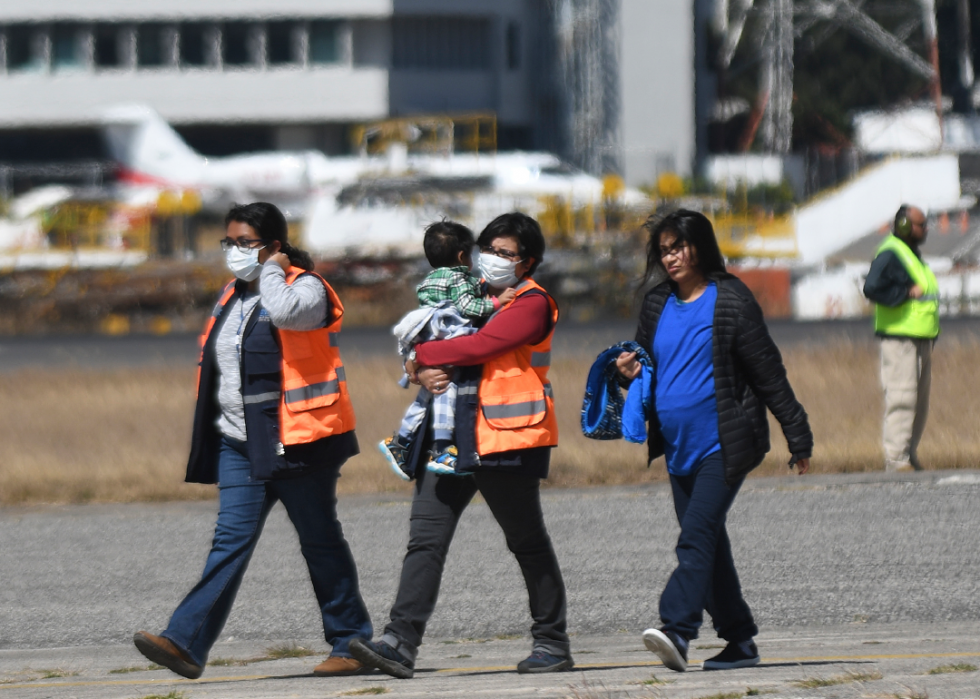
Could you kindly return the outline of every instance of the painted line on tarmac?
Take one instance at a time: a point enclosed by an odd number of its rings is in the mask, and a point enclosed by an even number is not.
[[[125,686],[175,684],[179,685],[240,682],[273,679],[315,677],[312,673],[308,675],[259,675],[216,677],[195,680],[181,679],[125,680],[101,680],[39,683],[31,682],[0,684],[0,691],[8,689],[41,688],[58,688],[92,686]],[[980,651],[970,652],[905,654],[854,655],[790,657],[763,657],[761,663],[784,663],[892,660],[940,658],[980,657]],[[659,661],[641,661],[637,662],[609,662],[576,664],[574,670],[663,666]],[[442,674],[513,671],[514,665],[456,668],[447,668],[430,671],[420,670],[426,674]]]

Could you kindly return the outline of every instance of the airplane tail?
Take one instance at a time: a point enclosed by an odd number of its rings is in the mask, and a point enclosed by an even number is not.
[[[121,105],[108,110],[103,114],[102,127],[103,137],[112,158],[126,169],[126,174],[133,178],[170,184],[193,185],[199,181],[205,158],[190,148],[180,135],[151,108],[141,105]]]

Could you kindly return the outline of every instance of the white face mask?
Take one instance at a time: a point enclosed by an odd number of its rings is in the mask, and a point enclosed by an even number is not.
[[[492,287],[499,289],[513,287],[519,280],[515,273],[518,260],[508,260],[491,254],[481,253],[479,259],[479,268],[482,278]]]
[[[250,282],[258,278],[261,271],[261,265],[258,259],[259,255],[259,251],[263,247],[244,250],[236,246],[225,252],[225,259],[227,268],[239,279],[243,281]]]

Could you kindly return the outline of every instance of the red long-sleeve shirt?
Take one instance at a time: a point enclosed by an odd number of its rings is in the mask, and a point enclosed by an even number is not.
[[[493,317],[484,327],[474,334],[457,338],[421,343],[416,346],[416,363],[420,366],[465,366],[478,365],[519,347],[540,342],[546,337],[551,328],[551,311],[549,302],[544,295],[535,293],[520,295],[506,308]]]

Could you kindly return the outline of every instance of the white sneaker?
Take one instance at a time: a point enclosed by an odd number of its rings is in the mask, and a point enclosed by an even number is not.
[[[686,648],[682,647],[682,640],[669,631],[665,632],[654,628],[650,628],[643,632],[643,639],[645,647],[660,658],[666,668],[679,672],[684,672],[687,668]]]

